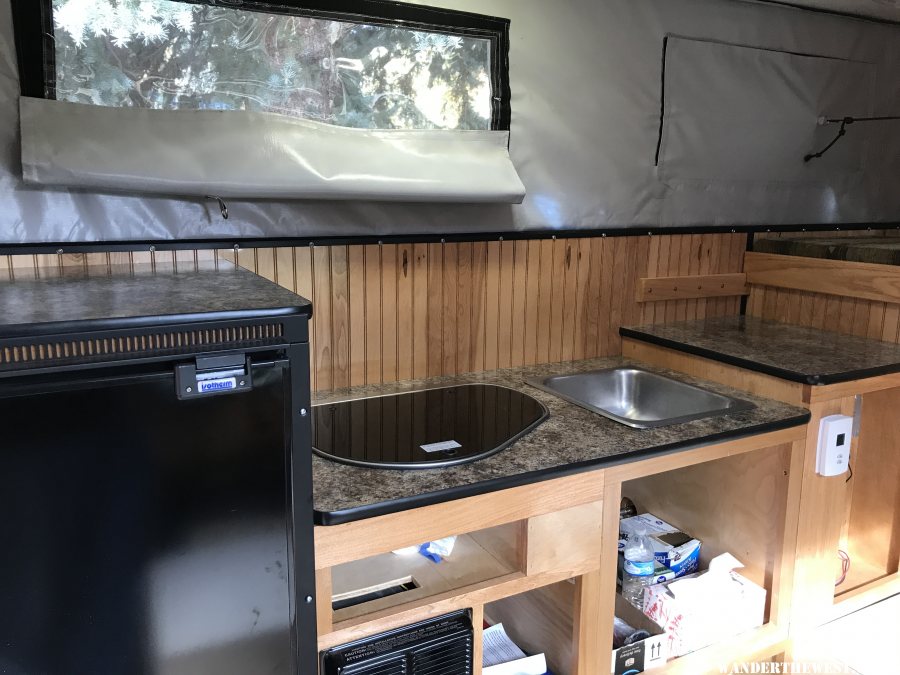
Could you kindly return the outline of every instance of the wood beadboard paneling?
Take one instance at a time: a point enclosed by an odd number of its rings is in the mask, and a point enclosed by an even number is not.
[[[900,268],[887,264],[878,264],[755,252],[748,252],[745,256],[744,267],[748,283],[752,284],[834,295],[852,299],[861,298],[879,302],[900,303]]]
[[[794,324],[891,342],[900,343],[900,304],[837,296],[811,292],[756,285],[752,285],[747,307],[748,315],[775,321]]]
[[[636,303],[636,291],[639,278],[741,272],[746,241],[745,234],[696,234],[420,244],[352,245],[230,250],[108,254],[0,256],[0,273],[34,276],[39,265],[98,265],[169,262],[187,268],[219,257],[236,263],[314,301],[314,316],[310,332],[313,387],[319,390],[413,378],[621,354],[618,326],[738,314],[741,299],[732,297]]]
[[[896,303],[850,297],[843,297],[804,290],[797,290],[752,284],[747,306],[747,314],[765,319],[828,330],[896,343],[900,343],[900,303]],[[773,233],[758,234],[755,239],[772,238],[799,238],[874,237],[897,236],[897,229],[871,229],[873,230]]]

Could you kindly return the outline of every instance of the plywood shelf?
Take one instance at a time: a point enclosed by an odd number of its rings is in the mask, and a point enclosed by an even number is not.
[[[410,555],[384,554],[336,566],[332,570],[332,599],[364,595],[368,591],[402,583],[412,583],[414,589],[333,611],[334,623],[343,622],[399,605],[414,603],[427,603],[429,598],[521,571],[517,553],[521,528],[519,522],[462,535],[457,538],[452,554],[438,564],[417,553]]]
[[[734,663],[748,663],[760,660],[767,660],[784,651],[787,645],[788,633],[786,628],[771,624],[766,624],[758,628],[719,642],[686,655],[668,661],[664,672],[668,675],[692,675],[709,672],[721,672],[722,667]]]

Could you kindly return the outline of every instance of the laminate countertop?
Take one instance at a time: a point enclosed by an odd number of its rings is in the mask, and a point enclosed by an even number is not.
[[[744,411],[652,429],[636,429],[622,425],[524,383],[527,378],[579,372],[630,364],[626,359],[614,358],[525,367],[383,385],[361,386],[314,396],[313,405],[469,383],[483,383],[504,386],[527,393],[547,406],[549,418],[509,447],[485,459],[446,468],[398,470],[356,467],[313,456],[314,506],[317,524],[331,525],[475,495],[641,459],[804,424],[809,420],[809,411],[654,367],[654,371],[756,404],[754,408]]]
[[[93,267],[41,268],[35,278],[0,276],[0,338],[17,338],[75,332],[130,329],[152,326],[169,326],[217,320],[268,319],[296,316],[311,316],[312,307],[309,301],[259,276],[224,261],[182,270],[170,265],[99,266]]]
[[[811,328],[741,316],[622,328],[619,333],[625,337],[692,354],[792,381],[815,385],[832,384],[900,372],[900,345]]]

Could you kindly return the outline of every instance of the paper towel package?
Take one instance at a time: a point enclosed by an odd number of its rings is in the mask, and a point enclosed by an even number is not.
[[[623,551],[628,537],[635,534],[641,529],[653,540],[655,556],[658,562],[672,570],[677,578],[698,571],[701,542],[682,532],[666,522],[649,513],[620,520],[618,549],[620,553]]]
[[[677,579],[667,583],[644,588],[644,613],[665,630],[669,640],[668,651],[669,657],[681,656],[718,641],[760,626],[764,620],[766,590],[734,571],[744,566],[730,554],[725,553],[713,559],[707,572]]]

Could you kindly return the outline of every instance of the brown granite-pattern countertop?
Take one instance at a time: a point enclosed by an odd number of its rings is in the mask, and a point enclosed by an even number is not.
[[[851,381],[900,371],[900,345],[816,329],[738,316],[654,325],[620,328],[622,336],[693,354],[793,381],[817,385]]]
[[[312,314],[311,302],[269,281],[225,261],[186,270],[176,269],[171,265],[102,266],[82,268],[47,268],[39,270],[39,278],[0,280],[0,339],[5,338],[44,335],[52,333],[131,328],[141,326],[246,318],[269,318]]]
[[[520,485],[614,464],[807,423],[809,411],[659,368],[652,370],[754,403],[752,410],[653,429],[632,429],[524,383],[524,378],[585,371],[631,363],[617,358],[523,367],[452,377],[443,377],[383,385],[361,386],[314,396],[314,405],[350,399],[418,390],[424,388],[474,382],[500,385],[523,391],[545,404],[551,416],[537,428],[497,454],[468,464],[432,470],[398,470],[358,468],[313,456],[314,506],[318,523],[330,525]]]

